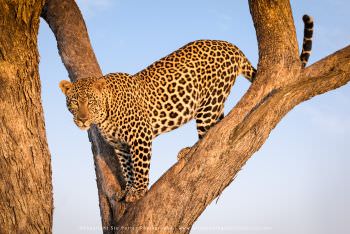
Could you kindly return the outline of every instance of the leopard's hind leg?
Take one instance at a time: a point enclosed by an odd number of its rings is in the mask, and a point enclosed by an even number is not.
[[[208,103],[207,104],[199,108],[195,116],[195,117],[197,128],[198,135],[199,139],[202,139],[208,130],[218,122],[224,117],[224,104],[219,102],[217,102],[216,97],[210,97],[206,103]]]
[[[195,117],[196,121],[198,135],[199,139],[202,139],[208,130],[222,119],[224,118],[224,106],[222,103],[222,105],[211,107],[213,106],[209,106],[201,107],[197,113]],[[191,147],[186,147],[181,150],[178,154],[177,159],[180,160],[182,159],[186,159],[186,156],[191,149]]]

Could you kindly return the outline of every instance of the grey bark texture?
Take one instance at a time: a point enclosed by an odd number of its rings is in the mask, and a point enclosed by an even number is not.
[[[285,0],[250,0],[249,5],[256,31],[259,48],[259,61],[257,78],[233,110],[218,124],[211,129],[203,139],[195,144],[185,158],[173,165],[151,188],[144,198],[133,204],[126,205],[114,199],[123,185],[119,172],[119,166],[112,152],[99,136],[95,128],[90,132],[93,148],[102,220],[106,233],[129,233],[137,230],[141,233],[151,232],[170,233],[188,233],[195,221],[209,204],[230,184],[247,160],[264,144],[270,133],[282,118],[298,104],[313,97],[346,84],[350,79],[350,46],[345,48],[304,69],[301,65],[293,18],[289,1]],[[49,24],[56,36],[60,54],[72,80],[90,76],[98,76],[102,75],[92,50],[83,19],[73,0],[51,0],[47,2],[43,16]]]
[[[37,38],[39,26],[39,17],[44,1],[40,0],[34,1],[6,1],[0,0],[0,233],[50,233],[52,228],[52,211],[53,207],[51,173],[51,160],[46,138],[44,119],[41,100],[41,91],[38,68],[39,58],[37,47]]]

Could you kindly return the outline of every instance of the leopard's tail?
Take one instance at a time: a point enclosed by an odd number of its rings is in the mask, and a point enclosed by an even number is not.
[[[300,59],[302,63],[302,67],[305,67],[307,63],[311,53],[312,45],[313,27],[314,25],[312,17],[308,16],[309,15],[304,15],[302,19],[303,19],[304,23],[304,31],[303,46],[302,51],[300,57]]]

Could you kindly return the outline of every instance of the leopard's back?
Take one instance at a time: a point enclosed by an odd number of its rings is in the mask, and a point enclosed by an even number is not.
[[[203,121],[208,123],[199,125],[211,125],[223,114],[223,105],[237,76],[242,73],[249,79],[253,79],[256,72],[244,55],[237,47],[228,42],[215,40],[199,40],[190,43],[156,62],[134,76],[142,85],[145,92],[145,99],[149,108],[149,116],[153,131],[154,137],[161,133],[169,131],[180,126],[194,118],[199,122]],[[201,132],[210,127],[203,126]]]

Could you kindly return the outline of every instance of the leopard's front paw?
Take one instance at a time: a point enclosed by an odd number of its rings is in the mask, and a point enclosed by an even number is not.
[[[147,191],[147,188],[143,189],[140,189],[130,188],[127,192],[125,196],[125,201],[130,203],[135,202],[144,196]]]
[[[189,152],[191,149],[191,147],[186,147],[182,149],[181,149],[177,156],[177,160],[180,161],[178,160],[185,159],[186,161],[186,156]]]
[[[126,188],[118,193],[117,199],[120,201],[126,200],[125,199],[125,198],[127,194],[131,187],[126,187]]]

